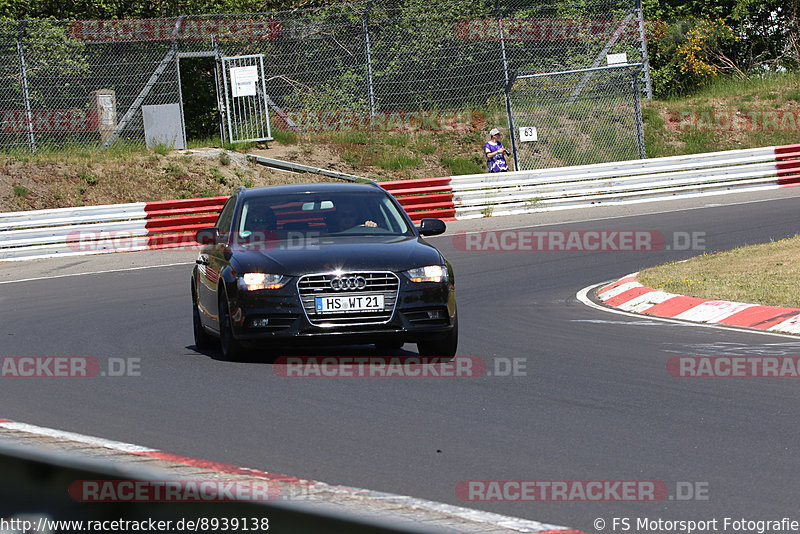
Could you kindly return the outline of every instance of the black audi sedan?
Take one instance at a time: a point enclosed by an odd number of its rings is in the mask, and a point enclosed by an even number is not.
[[[331,183],[238,189],[226,202],[214,226],[198,230],[196,240],[202,246],[192,273],[191,290],[195,345],[206,349],[219,338],[224,359],[239,360],[250,354],[276,355],[276,349],[306,345],[374,344],[381,350],[399,349],[406,342],[417,344],[420,355],[450,358],[456,354],[458,331],[453,269],[438,250],[421,237],[444,233],[446,223],[437,219],[423,219],[417,228],[397,201],[377,184]]]

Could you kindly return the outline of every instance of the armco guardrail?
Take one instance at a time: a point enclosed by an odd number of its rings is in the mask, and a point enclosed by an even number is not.
[[[414,222],[426,217],[433,217],[451,221],[456,214],[450,177],[434,178],[379,182],[380,186],[391,193],[400,203]]]
[[[246,158],[266,166],[277,169],[291,172],[316,174],[352,182],[369,182],[370,180],[362,177],[301,164],[252,154],[248,154]]]
[[[800,145],[782,146],[698,154],[531,171],[471,175],[450,177],[456,218],[461,219],[585,207],[602,204],[664,200],[685,196],[766,189],[800,184]]]
[[[206,198],[28,211],[0,214],[0,261],[13,261],[64,256],[138,251],[196,245],[194,238],[196,230],[214,224],[227,197],[211,197]],[[395,187],[400,201],[415,221],[427,216],[453,217],[454,213],[450,188],[434,186],[437,181],[444,183],[447,179],[389,182],[387,188],[400,183],[400,188]],[[450,207],[442,212],[442,206]]]
[[[375,182],[394,195],[415,222],[424,217],[438,217],[446,220],[454,218],[455,210],[452,200],[452,190],[449,177],[379,182]],[[333,178],[354,182],[372,182],[372,180],[357,176],[286,161],[249,154],[248,158],[259,163],[270,167],[293,172],[317,174]]]
[[[416,223],[425,216],[449,220],[587,207],[596,205],[664,200],[680,197],[760,190],[800,184],[800,144],[638,160],[532,171],[523,171],[383,182],[378,184],[394,195]],[[194,233],[200,228],[213,224],[227,196],[206,198],[20,212],[0,214],[0,261],[20,260],[46,257],[142,250],[194,245]]]
[[[194,234],[199,229],[213,224],[227,197],[210,197],[206,198],[42,210],[0,214],[0,261],[4,261],[154,249],[194,245]]]
[[[213,502],[203,501],[203,492],[194,494],[197,502],[149,498],[147,491],[141,496],[126,492],[126,496],[114,500],[115,494],[103,495],[108,501],[84,503],[75,498],[75,486],[84,482],[101,484],[114,489],[119,482],[132,484],[137,481],[156,481],[156,485],[175,478],[174,473],[131,465],[120,466],[112,460],[33,448],[28,445],[0,442],[0,469],[3,474],[0,484],[0,516],[9,527],[4,527],[2,532],[61,532],[100,531],[99,527],[91,528],[88,522],[105,524],[109,530],[132,531],[147,530],[149,525],[171,521],[172,528],[161,528],[171,532],[184,531],[219,532],[219,528],[211,528],[214,518],[239,518],[250,530],[266,531],[265,525],[278,532],[352,533],[356,534],[446,532],[451,530],[429,523],[424,527],[417,522],[376,514],[360,516],[349,510],[338,509],[334,506],[309,502],[217,500]],[[177,481],[186,483],[192,480],[185,478]],[[182,528],[188,522],[195,525]]]

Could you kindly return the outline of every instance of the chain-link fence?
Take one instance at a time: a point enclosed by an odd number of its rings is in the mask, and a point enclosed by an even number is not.
[[[144,140],[142,105],[181,103],[183,113],[195,113],[192,107],[203,95],[184,92],[196,86],[180,80],[192,62],[204,57],[220,63],[222,58],[263,53],[265,85],[270,101],[273,130],[395,129],[432,129],[509,127],[505,87],[516,72],[546,72],[595,66],[606,54],[626,52],[628,63],[642,63],[646,49],[635,24],[643,15],[629,0],[544,4],[528,0],[475,3],[449,1],[433,4],[419,0],[393,2],[378,0],[280,12],[183,17],[166,19],[87,21],[0,21],[0,147],[36,149],[40,146],[74,144],[105,146],[111,142]],[[224,115],[228,103],[218,94],[216,102]],[[204,90],[215,92],[220,86],[219,80]]]
[[[513,120],[520,134],[514,155],[521,170],[626,160],[645,157],[643,128],[640,101],[639,79],[641,75],[641,64],[600,67],[553,73],[517,76],[510,88],[510,98],[513,103]]]

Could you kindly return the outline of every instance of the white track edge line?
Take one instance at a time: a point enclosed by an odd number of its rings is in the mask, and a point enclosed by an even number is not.
[[[88,436],[81,434],[22,423],[13,422],[0,422],[0,428],[50,437],[58,439],[63,439],[88,444],[129,453],[155,452],[155,449],[107,439]]]
[[[572,528],[463,507],[402,495],[344,486],[336,486],[316,481],[309,481],[332,492],[346,494],[355,494],[378,500],[443,513],[453,517],[508,528],[522,532],[534,533],[543,531],[576,530]],[[12,421],[0,421],[0,428],[32,434],[74,441],[129,453],[143,453],[162,452],[157,449],[66,431]]]
[[[186,265],[193,265],[195,262],[179,262],[181,263],[176,263],[125,268],[113,269],[97,271],[85,272],[46,276],[15,280],[0,281],[0,285],[25,282],[63,278],[81,276],[111,273],[139,270]]]

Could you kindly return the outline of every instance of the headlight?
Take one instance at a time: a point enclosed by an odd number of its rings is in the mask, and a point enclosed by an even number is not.
[[[242,276],[242,280],[247,290],[251,291],[265,289],[279,289],[285,285],[286,281],[284,275],[261,273],[246,273]]]
[[[432,265],[413,269],[411,269],[405,272],[406,274],[412,282],[434,282],[439,283],[447,280],[447,270],[445,266],[441,265]]]

